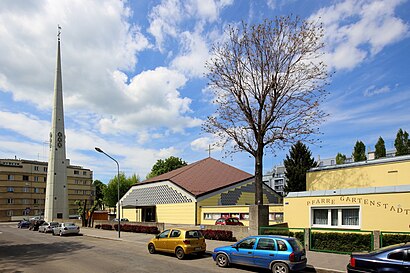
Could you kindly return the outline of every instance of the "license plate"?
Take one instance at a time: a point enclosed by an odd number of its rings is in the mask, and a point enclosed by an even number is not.
[[[197,247],[196,246],[195,251],[200,251],[201,249],[201,247]]]

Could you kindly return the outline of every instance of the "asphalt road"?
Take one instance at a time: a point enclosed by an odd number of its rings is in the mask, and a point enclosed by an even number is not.
[[[210,256],[199,257],[193,256],[185,260],[178,260],[174,255],[160,254],[149,255],[145,242],[132,242],[110,240],[83,236],[73,236],[61,237],[18,228],[13,224],[0,224],[0,273],[17,272],[55,272],[59,273],[72,272],[80,273],[103,272],[164,272],[169,273],[214,272],[229,273],[234,272],[238,273],[261,272],[266,273],[271,271],[239,266],[227,268],[218,268]]]

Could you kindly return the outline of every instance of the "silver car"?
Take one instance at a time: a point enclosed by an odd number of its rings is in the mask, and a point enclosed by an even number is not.
[[[80,227],[71,222],[65,222],[67,223],[62,223],[57,226],[58,227],[53,228],[53,235],[59,235],[61,236],[71,234],[79,234],[80,230]]]
[[[39,227],[38,231],[41,232],[46,233],[53,232],[53,228],[60,226],[58,222],[45,222],[40,226]]]

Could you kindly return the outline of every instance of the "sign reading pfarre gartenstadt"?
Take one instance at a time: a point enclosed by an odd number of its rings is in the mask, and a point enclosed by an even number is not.
[[[385,202],[374,200],[368,198],[356,197],[344,196],[340,196],[339,199],[340,202],[352,204],[360,204],[371,207],[374,207],[401,214],[410,215],[410,208],[402,208],[401,205],[393,205]],[[317,198],[306,201],[306,206],[315,205],[335,205],[337,198]]]

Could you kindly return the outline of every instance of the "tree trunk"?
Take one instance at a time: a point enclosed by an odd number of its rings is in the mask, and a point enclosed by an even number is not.
[[[263,181],[262,180],[263,160],[263,148],[258,148],[258,150],[255,157],[255,204],[258,205],[263,205],[263,190],[262,185]]]

